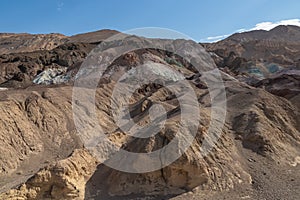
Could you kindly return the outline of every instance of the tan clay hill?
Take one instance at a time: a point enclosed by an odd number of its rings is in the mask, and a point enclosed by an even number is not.
[[[97,43],[119,32],[111,30],[102,30],[94,32],[88,33],[75,35],[70,37],[60,34],[53,33],[49,34],[32,34],[22,33],[18,34],[10,33],[0,33],[0,54],[16,53],[25,52],[31,52],[41,50],[50,50],[62,44],[69,42]]]
[[[150,152],[161,148],[172,140],[177,132],[187,134],[188,130],[180,128],[180,106],[174,94],[158,84],[150,84],[136,91],[130,100],[131,114],[136,123],[147,125],[149,121],[148,113],[153,103],[160,103],[168,112],[165,128],[155,135],[147,139],[140,139],[129,136],[115,124],[111,110],[111,96],[120,72],[134,69],[138,64],[149,63],[155,66],[159,64],[173,69],[183,74],[194,90],[198,100],[200,119],[196,137],[191,146],[180,158],[170,165],[154,172],[139,174],[122,172],[110,168],[101,163],[85,146],[79,135],[74,123],[72,108],[72,95],[74,77],[84,59],[97,44],[116,31],[102,31],[68,38],[62,37],[65,41],[48,49],[38,50],[33,43],[26,52],[17,52],[13,51],[0,55],[1,78],[0,105],[1,112],[0,127],[0,199],[96,199],[117,199],[177,199],[298,199],[300,195],[300,122],[299,91],[299,77],[292,73],[275,72],[271,77],[263,78],[250,85],[242,81],[251,78],[251,74],[239,74],[229,66],[225,70],[221,65],[227,100],[227,113],[224,127],[220,130],[222,134],[213,150],[204,158],[199,151],[209,127],[212,107],[208,88],[202,80],[206,78],[200,74],[183,59],[167,52],[149,49],[127,53],[114,61],[106,72],[106,79],[99,84],[96,91],[96,108],[97,118],[107,137],[121,149],[137,152]],[[208,51],[217,55],[219,64],[227,57],[218,54],[219,50],[227,51],[227,46],[221,42],[205,46]],[[211,68],[215,65],[203,48],[199,45],[204,57],[211,60]],[[266,62],[274,63],[273,58],[266,57]],[[300,53],[299,46],[295,45],[293,51]],[[278,83],[286,93],[278,92]],[[257,35],[258,43],[265,38]],[[240,58],[249,59],[246,52]],[[119,99],[118,105],[125,104],[123,100]],[[238,36],[248,38],[249,33]],[[86,114],[83,106],[80,113]],[[242,51],[250,51],[250,43],[248,48]],[[291,66],[283,66],[285,70]]]
[[[67,37],[61,34],[40,34],[34,35],[23,33],[25,34],[19,34],[1,33],[0,36],[0,52],[1,54],[12,53],[27,52],[39,50],[49,50],[54,48],[65,42]]]

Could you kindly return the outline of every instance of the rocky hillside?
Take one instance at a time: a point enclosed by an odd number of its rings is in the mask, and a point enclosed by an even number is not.
[[[281,71],[283,69],[300,69],[300,27],[294,26],[279,26],[269,31],[260,30],[234,34],[224,40],[217,42],[218,43],[203,44],[208,51],[211,52],[219,67],[224,68],[228,68],[236,74],[246,73],[260,79],[267,77],[271,74]]]
[[[234,76],[241,81],[253,86],[262,88],[276,95],[284,97],[292,101],[294,104],[299,105],[299,89],[300,53],[300,27],[296,26],[284,26],[280,25],[269,31],[259,30],[241,33],[237,33],[219,42],[202,45],[209,51],[219,68]]]
[[[67,37],[61,34],[38,34],[34,35],[30,34],[19,34],[1,33],[0,36],[0,54],[15,53],[24,52],[28,52],[40,50],[49,50],[54,48],[67,41]]]
[[[109,37],[119,32],[112,30],[101,30],[99,31],[75,35],[70,37],[60,34],[53,33],[49,34],[32,34],[22,33],[18,34],[10,33],[0,33],[0,54],[18,53],[25,52],[31,52],[41,50],[50,50],[62,44],[69,43],[97,43],[104,40]]]
[[[117,148],[116,152],[128,151],[138,153],[149,153],[157,151],[175,140],[174,147],[169,156],[176,154],[191,132],[195,132],[195,136],[189,148],[173,163],[151,172],[137,173],[124,172],[108,167],[111,158],[104,158],[109,149],[102,145],[92,150],[76,126],[76,116],[72,115],[75,107],[80,116],[92,116],[87,107],[74,99],[74,81],[81,77],[88,83],[92,80],[83,73],[78,73],[88,54],[100,43],[105,46],[116,45],[132,40],[137,44],[144,42],[128,35],[123,40],[111,42],[101,42],[116,31],[102,31],[63,38],[63,42],[51,48],[40,50],[31,48],[25,52],[11,52],[0,55],[0,107],[2,115],[0,122],[0,199],[119,199],[281,199],[298,199],[300,188],[299,182],[300,174],[300,138],[299,75],[297,69],[297,56],[300,50],[297,42],[290,42],[300,36],[298,27],[279,27],[269,32],[261,31],[234,35],[223,41],[213,44],[204,44],[208,54],[200,44],[193,53],[200,56],[199,66],[194,66],[181,57],[170,52],[151,48],[128,52],[115,59],[104,72],[104,76],[96,87],[95,96],[96,122],[100,124],[106,136]],[[220,69],[226,95],[226,114],[224,125],[218,129],[221,134],[211,152],[203,157],[201,150],[207,138],[212,139],[216,136],[210,133],[210,125],[212,118],[222,110],[213,110],[212,100],[221,98],[224,94],[216,89],[211,90],[207,82],[208,74],[197,72],[196,67],[216,68],[216,63]],[[180,99],[185,97],[189,99],[191,94],[182,86],[173,91],[164,86],[162,82],[148,83],[133,91],[129,103],[122,95],[112,100],[117,85],[127,83],[135,85],[135,79],[122,76],[125,72],[136,75],[139,66],[148,66],[147,77],[161,77],[167,80],[169,86],[175,85],[184,80],[189,84],[196,97],[196,109],[188,102],[181,104]],[[134,137],[129,134],[136,127],[130,126],[123,130],[114,119],[114,106],[120,107],[127,105],[134,123],[147,128],[141,133],[147,133],[156,130],[151,126],[153,118],[159,122],[165,120],[163,129],[147,138]],[[268,77],[262,76],[258,79],[244,69],[247,64],[255,62],[257,68],[274,63],[280,67],[276,72],[268,72]],[[167,42],[173,46],[190,47],[191,41],[175,40]],[[88,134],[93,135],[94,123],[82,121]],[[162,107],[166,112],[166,119],[150,114]],[[259,49],[257,45],[266,44],[267,40],[271,40],[269,53]],[[283,60],[276,62],[275,57],[281,55],[286,59],[293,59],[290,63]],[[120,166],[128,164],[127,156],[118,160]],[[139,167],[133,160],[128,167],[135,169]],[[296,35],[285,40],[282,36],[288,33]],[[155,40],[157,45],[163,44],[166,40]],[[164,68],[171,69],[174,73],[167,73]],[[189,113],[183,113],[181,109],[190,109]],[[96,149],[101,159],[92,152]],[[182,140],[176,141],[176,136],[181,136]],[[159,164],[164,165],[162,156]],[[199,120],[193,120],[199,114]],[[182,123],[183,118],[188,125]]]
[[[3,47],[3,51],[0,50],[0,68],[1,72],[0,79],[0,87],[26,87],[33,84],[31,83],[38,75],[48,77],[48,79],[60,75],[64,72],[67,72],[69,68],[79,65],[93,48],[102,41],[108,37],[117,33],[117,31],[107,30],[102,30],[95,32],[76,35],[69,37],[57,34],[41,35],[19,34],[4,34],[0,35],[0,42],[2,36],[3,42],[0,44],[7,44]],[[53,82],[64,82],[64,79],[58,79]],[[35,83],[40,83],[37,79]],[[48,80],[51,84],[53,81]],[[42,75],[41,73],[45,71]]]

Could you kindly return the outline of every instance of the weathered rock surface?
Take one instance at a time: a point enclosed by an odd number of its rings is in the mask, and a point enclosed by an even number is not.
[[[290,100],[294,104],[299,107],[300,86],[300,70],[287,70],[289,71],[284,71],[276,74],[266,79],[264,79],[254,84],[252,84],[256,87],[258,87],[263,88],[269,92],[275,95],[283,97]]]
[[[44,73],[63,68],[67,69],[60,74],[74,76],[85,57],[96,44],[87,43],[66,43],[48,51],[2,55],[2,86],[6,88],[0,91],[0,107],[2,115],[0,122],[0,152],[0,199],[144,199],[168,199],[184,193],[188,196],[178,196],[177,199],[194,198],[221,198],[223,193],[234,199],[248,198],[257,199],[284,199],[288,195],[295,200],[299,193],[299,185],[294,177],[299,177],[300,133],[300,110],[296,103],[299,95],[287,96],[272,92],[279,80],[285,85],[286,81],[296,90],[298,86],[294,75],[284,75],[260,82],[254,88],[232,76],[230,69],[227,73],[222,72],[227,98],[227,112],[225,124],[221,131],[222,134],[211,153],[203,157],[199,151],[203,142],[203,138],[207,135],[212,115],[211,98],[203,76],[199,73],[183,59],[168,52],[149,49],[127,53],[114,61],[105,72],[105,80],[101,80],[95,95],[97,120],[109,140],[119,148],[134,152],[147,153],[161,148],[172,141],[177,134],[189,134],[189,129],[183,129],[180,120],[180,105],[174,94],[159,84],[147,84],[135,91],[130,100],[130,113],[136,124],[145,126],[151,123],[149,113],[152,105],[156,103],[162,105],[168,113],[165,127],[155,135],[145,139],[132,137],[118,127],[113,116],[111,97],[117,81],[124,72],[136,73],[138,64],[149,64],[156,75],[164,75],[174,82],[185,78],[195,91],[199,105],[200,123],[193,143],[183,155],[172,164],[157,171],[139,174],[122,172],[108,167],[99,161],[95,155],[82,142],[74,125],[72,106],[72,78],[65,84],[48,86],[42,85],[31,85],[26,89],[16,89],[13,81],[18,81],[23,88],[26,80],[44,84],[53,81],[57,75],[51,77]],[[157,66],[164,66],[179,72],[182,76],[171,76]],[[90,115],[86,107],[80,105],[79,114]],[[125,104],[124,98],[120,98],[115,101],[118,106]],[[28,67],[21,71],[17,66],[29,62]],[[210,192],[220,194],[220,196],[211,196]],[[32,63],[37,64],[33,69],[29,67]],[[14,79],[7,77],[9,73],[13,74]],[[125,162],[127,158],[122,158],[119,163]],[[282,180],[287,187],[280,186]],[[92,123],[86,127],[93,128]],[[219,63],[222,56],[218,55]],[[231,191],[237,192],[231,196]]]
[[[0,199],[83,199],[84,197],[85,183],[95,170],[97,163],[96,159],[93,157],[86,151],[82,149],[76,149],[68,159],[61,160],[54,164],[50,165],[45,168],[41,170],[27,181],[26,184],[21,185],[18,190],[12,190],[5,194],[0,195]]]

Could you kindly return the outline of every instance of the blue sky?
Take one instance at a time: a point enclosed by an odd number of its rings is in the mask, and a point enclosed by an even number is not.
[[[269,0],[251,0],[246,1],[236,0],[148,0],[89,0],[85,1],[81,0],[26,0],[22,1],[12,0],[1,0],[0,13],[0,32],[17,32],[44,33],[57,32],[69,35],[102,29],[115,29],[120,31],[124,31],[130,29],[144,27],[159,27],[172,29],[183,33],[193,38],[198,41],[203,40],[211,36],[220,36],[232,33],[240,29],[252,29],[257,24],[263,22],[277,22],[282,20],[295,19],[300,19],[300,0],[287,0],[283,1]]]

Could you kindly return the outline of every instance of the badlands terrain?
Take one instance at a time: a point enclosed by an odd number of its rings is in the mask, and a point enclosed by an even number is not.
[[[200,62],[192,64],[183,57],[168,51],[152,48],[141,49],[125,53],[110,63],[103,76],[95,87],[95,110],[97,122],[102,128],[107,138],[121,150],[139,153],[149,153],[158,150],[171,143],[177,135],[187,135],[194,130],[195,134],[191,144],[175,162],[156,170],[142,173],[131,173],[118,170],[106,165],[109,159],[102,161],[92,152],[77,126],[74,111],[74,106],[80,116],[90,116],[87,108],[74,99],[74,84],[82,75],[83,79],[89,81],[82,72],[87,66],[86,58],[96,52],[99,45],[118,45],[127,41],[142,42],[136,36],[124,35],[123,40],[105,41],[119,32],[111,30],[105,30],[68,37],[60,34],[49,34],[37,35],[0,33],[0,107],[1,111],[0,126],[0,199],[26,200],[41,199],[93,199],[98,200],[145,199],[154,200],[171,199],[175,200],[192,199],[285,199],[295,200],[300,198],[300,44],[300,28],[295,26],[279,26],[269,31],[254,31],[235,34],[221,41],[214,43],[196,44],[196,56],[200,56]],[[152,105],[161,104],[167,113],[163,129],[147,138],[138,138],[128,134],[132,128],[120,129],[115,121],[111,98],[119,79],[126,72],[135,73],[140,65],[149,66],[154,75],[164,76],[172,85],[184,79],[190,86],[196,96],[198,121],[192,114],[182,112],[180,98],[161,83],[155,82],[146,84],[134,91],[130,98],[129,104],[130,116],[135,123],[148,128],[144,132],[151,131],[151,119]],[[204,155],[201,150],[206,138],[210,136],[210,124],[213,117],[213,99],[219,99],[226,95],[224,124],[214,131],[220,132],[211,151]],[[217,69],[222,79],[224,92],[218,93],[206,83],[207,74],[197,71],[199,69]],[[143,39],[159,45],[164,43],[189,49],[196,42],[180,40]],[[117,98],[114,103],[120,107],[128,103],[122,98]],[[176,91],[180,96],[189,95],[183,86]],[[174,152],[178,151],[182,141],[176,141]],[[167,74],[164,68],[171,69],[179,74]],[[99,147],[98,154],[104,155],[107,149]],[[181,114],[189,121],[188,126],[183,124]],[[93,123],[81,122],[87,124],[87,131],[93,128]],[[128,159],[124,157],[120,159],[120,165]],[[135,81],[125,77],[123,81]],[[133,161],[129,167],[136,168]]]

